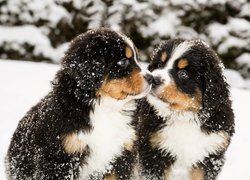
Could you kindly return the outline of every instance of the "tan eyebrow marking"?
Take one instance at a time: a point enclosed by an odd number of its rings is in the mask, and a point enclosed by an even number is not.
[[[131,48],[127,46],[125,49],[125,54],[127,58],[131,58],[133,54],[133,52]]]
[[[187,59],[181,59],[178,63],[177,65],[179,69],[182,69],[188,66],[188,62]]]
[[[167,53],[165,52],[164,51],[161,55],[161,61],[164,62],[166,61],[167,57]]]

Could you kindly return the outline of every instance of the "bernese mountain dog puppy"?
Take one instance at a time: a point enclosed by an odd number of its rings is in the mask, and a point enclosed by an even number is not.
[[[215,180],[224,163],[224,154],[227,149],[234,131],[234,114],[232,110],[229,90],[228,85],[222,72],[224,66],[214,51],[209,48],[205,43],[200,40],[195,40],[173,39],[164,42],[155,50],[150,64],[147,69],[155,76],[152,89],[148,96],[139,103],[138,118],[140,122],[139,129],[139,155],[140,159],[141,173],[144,179],[151,180],[163,179],[166,180]]]
[[[130,39],[124,35],[115,32],[105,28],[92,30],[80,35],[73,40],[62,61],[61,68],[56,75],[52,89],[45,98],[44,98],[28,112],[20,122],[12,138],[6,158],[6,163],[8,178],[15,180],[39,179],[44,180],[99,179],[127,179],[132,179],[134,170],[136,153],[134,144],[137,139],[136,132],[136,123],[132,117],[136,108],[135,100],[144,96],[149,92],[151,86],[147,81],[151,81],[152,77],[148,74],[146,76],[139,66],[137,60],[138,57],[136,48]]]

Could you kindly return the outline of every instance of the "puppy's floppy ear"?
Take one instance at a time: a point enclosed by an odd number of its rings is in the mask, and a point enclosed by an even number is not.
[[[203,77],[204,84],[203,95],[203,108],[201,112],[200,117],[202,120],[204,126],[206,126],[206,129],[210,129],[211,131],[216,130],[224,130],[231,134],[233,131],[232,127],[234,116],[231,106],[229,87],[228,83],[227,83],[223,74],[223,64],[219,59],[215,52],[211,51],[211,52],[207,57],[204,62]]]
[[[204,80],[205,84],[204,85],[203,104],[204,107],[208,107],[211,109],[215,109],[220,108],[220,105],[225,103],[227,100],[229,96],[228,85],[224,78],[223,74],[222,73],[222,69],[217,63],[211,62],[214,60],[208,60],[204,68]]]
[[[70,77],[70,78],[74,80],[77,86],[74,93],[77,98],[82,100],[88,102],[95,97],[95,93],[98,88],[100,88],[102,82],[104,78],[105,64],[105,58],[103,50],[103,46],[100,45],[103,43],[98,43],[93,37],[89,37],[88,34],[83,34],[74,39],[71,44],[69,49],[66,54],[63,60],[63,68]]]

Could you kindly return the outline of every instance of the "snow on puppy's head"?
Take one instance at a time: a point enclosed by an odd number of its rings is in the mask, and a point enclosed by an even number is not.
[[[64,70],[68,73],[70,77],[76,81],[78,89],[75,93],[78,98],[81,98],[85,101],[89,101],[93,98],[107,96],[119,100],[123,100],[129,97],[137,97],[141,94],[143,94],[149,89],[149,85],[144,78],[140,68],[137,62],[137,51],[131,40],[126,36],[106,28],[99,28],[101,29],[87,31],[87,32],[78,36],[72,40],[70,47],[66,53],[65,57],[62,62]]]

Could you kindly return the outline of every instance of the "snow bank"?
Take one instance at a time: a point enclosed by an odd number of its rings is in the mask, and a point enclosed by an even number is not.
[[[243,79],[243,78],[240,74],[240,73],[232,69],[226,69],[225,72],[224,72],[228,82],[229,83],[231,87],[236,88],[250,89],[250,81],[248,78],[247,80]]]
[[[4,172],[3,159],[5,155],[12,135],[16,127],[18,122],[32,106],[42,98],[47,93],[50,88],[50,82],[58,68],[58,66],[49,64],[41,63],[31,63],[10,61],[6,61],[0,60],[0,119],[0,179],[5,180]]]
[[[66,11],[66,9],[58,5],[56,1],[46,0],[19,1],[15,0],[7,0],[5,6],[1,6],[1,10],[2,14],[0,17],[0,21],[4,22],[16,24],[18,20],[28,24],[31,23],[35,23],[41,20],[48,21],[50,25],[55,25],[57,22],[63,18],[69,18],[70,14]]]
[[[219,180],[249,180],[250,178],[249,169],[250,153],[249,155],[250,149],[250,143],[249,139],[250,133],[249,128],[250,124],[249,117],[249,105],[248,105],[250,101],[250,91],[248,90],[232,89],[233,104],[233,108],[235,113],[236,118],[235,121],[236,124],[235,129],[236,133],[233,138],[230,146],[229,149],[226,154],[226,158],[227,160],[223,169],[218,179]]]
[[[26,52],[23,46],[26,43],[34,47],[33,53],[37,56],[41,55],[46,58],[52,59],[55,63],[59,63],[61,58],[68,47],[68,43],[63,44],[57,48],[53,48],[51,45],[50,41],[47,36],[43,33],[42,34],[42,30],[35,26],[31,25],[26,25],[22,26],[16,26],[12,27],[0,26],[0,46],[8,46],[2,48],[9,49],[14,49],[22,54],[26,53]],[[7,45],[4,44],[7,43]]]
[[[230,18],[226,24],[221,24],[216,22],[214,23],[209,24],[207,29],[208,35],[213,45],[219,44],[217,51],[221,54],[227,54],[231,47],[232,48],[243,49],[247,49],[249,44],[250,30],[250,24],[248,20],[237,18]]]
[[[250,53],[244,53],[236,59],[236,62],[241,65],[248,65],[246,66],[250,68]]]
[[[10,27],[4,26],[0,26],[0,34],[1,34],[0,38],[0,42],[9,41],[9,42],[24,43],[26,42],[32,44],[37,44],[40,46],[46,46],[50,45],[50,42],[48,38],[40,31],[39,31],[37,27],[30,25],[26,25],[24,26]]]

